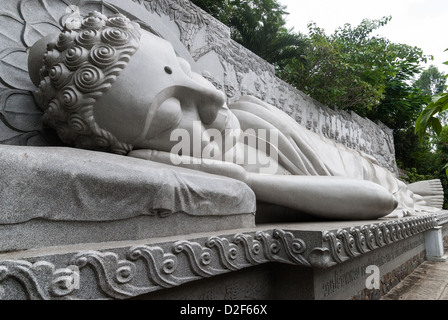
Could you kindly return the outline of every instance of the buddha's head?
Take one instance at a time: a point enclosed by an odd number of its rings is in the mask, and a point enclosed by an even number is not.
[[[37,97],[44,110],[44,122],[55,129],[63,142],[76,147],[126,154],[134,149],[156,149],[169,152],[176,142],[169,139],[172,130],[181,128],[193,132],[193,122],[201,122],[201,130],[212,128],[223,131],[228,122],[230,113],[225,103],[225,95],[201,76],[191,71],[190,66],[185,60],[178,57],[170,43],[152,33],[142,29],[137,24],[120,14],[109,17],[94,11],[83,19],[80,30],[65,30],[58,34],[50,35],[40,40],[31,48],[29,58],[29,70],[31,79],[38,88]]]

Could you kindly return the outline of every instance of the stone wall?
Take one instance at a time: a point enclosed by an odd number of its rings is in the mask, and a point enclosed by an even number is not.
[[[7,2],[0,10],[0,144],[41,146],[59,144],[52,131],[46,130],[41,121],[42,112],[37,105],[31,92],[35,89],[28,76],[27,67],[27,49],[42,36],[61,30],[61,26],[74,15],[96,10],[108,13],[119,11],[140,22],[143,26],[152,30],[171,42],[180,56],[188,60],[192,65],[192,69],[207,78],[218,88],[227,94],[229,103],[234,101],[244,94],[253,95],[280,108],[305,127],[352,148],[374,156],[381,165],[397,174],[392,130],[381,124],[376,124],[353,113],[331,110],[276,77],[274,67],[237,43],[230,39],[230,29],[188,1],[184,0],[112,0],[106,1],[64,0],[49,0],[41,1],[17,0]]]

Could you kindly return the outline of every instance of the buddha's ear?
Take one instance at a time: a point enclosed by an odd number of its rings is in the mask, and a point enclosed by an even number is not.
[[[46,36],[37,41],[34,45],[30,48],[28,58],[28,70],[30,78],[36,87],[38,87],[40,83],[41,79],[40,75],[40,71],[44,64],[43,58],[45,53],[47,52],[47,45],[50,43],[55,43],[60,33],[55,33]]]

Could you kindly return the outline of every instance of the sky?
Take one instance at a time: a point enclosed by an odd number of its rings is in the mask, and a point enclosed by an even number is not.
[[[448,75],[448,66],[442,63],[448,60],[448,51],[444,52],[448,47],[448,0],[324,0],[277,0],[280,4],[285,5],[289,14],[286,18],[288,28],[293,27],[295,32],[308,33],[307,23],[315,22],[317,26],[324,29],[329,36],[334,30],[347,23],[356,26],[365,18],[372,19],[379,19],[386,16],[392,16],[392,20],[385,26],[374,31],[374,35],[380,35],[396,43],[401,43],[421,48],[424,54],[434,56],[434,61],[430,61],[427,66],[432,63],[441,71]]]

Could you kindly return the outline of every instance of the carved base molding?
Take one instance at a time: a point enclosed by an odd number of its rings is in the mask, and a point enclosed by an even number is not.
[[[425,232],[437,226],[441,215],[428,215],[395,220],[381,220],[368,224],[340,227],[343,223],[305,223],[264,227],[207,234],[155,239],[144,241],[104,243],[37,249],[0,255],[0,299],[126,299],[169,288],[174,288],[193,281],[212,277],[272,262],[309,268],[316,270],[326,270],[380,249]],[[332,229],[324,229],[332,225],[338,228]]]

